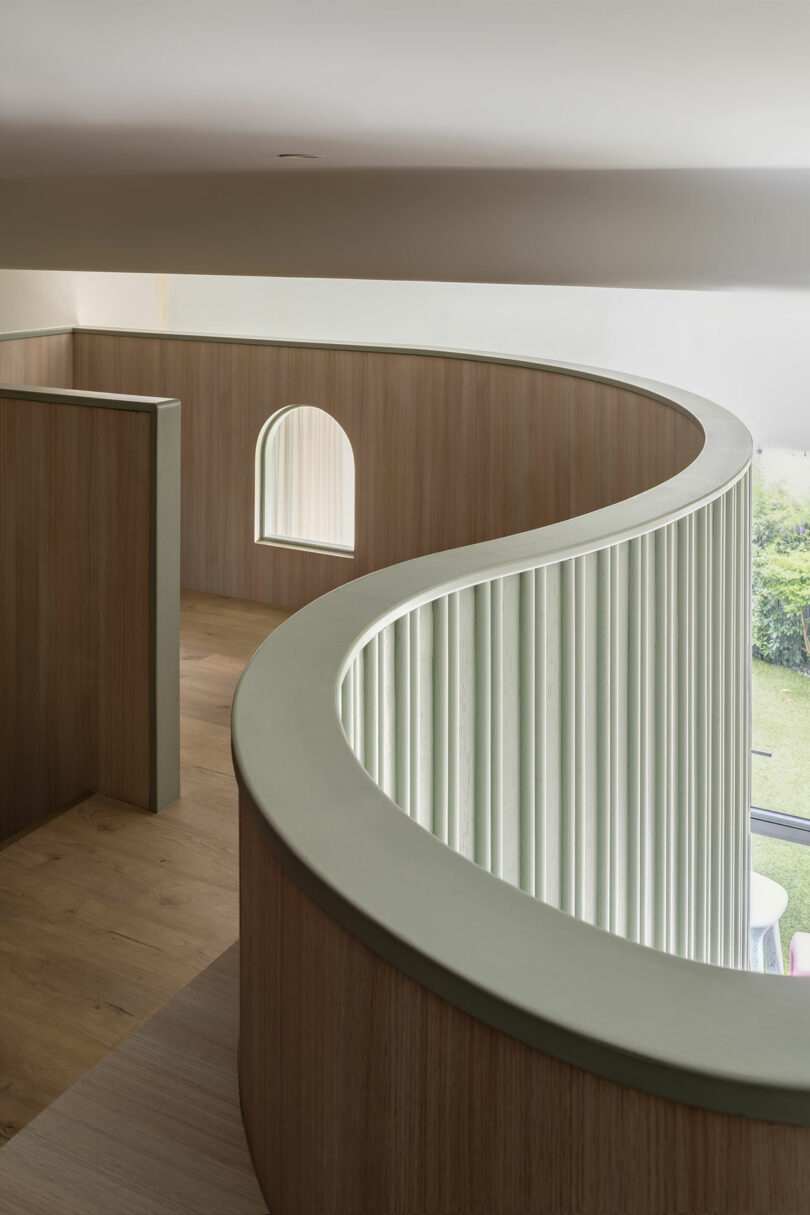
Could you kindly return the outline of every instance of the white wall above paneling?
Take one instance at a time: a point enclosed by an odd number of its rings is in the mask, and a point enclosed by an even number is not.
[[[54,271],[0,270],[0,331],[24,330],[73,325],[77,318],[77,274]]]
[[[807,372],[807,352],[810,347],[810,291],[705,292],[481,284],[395,282],[169,275],[168,280],[168,328],[177,331],[240,334],[280,338],[433,346],[505,353],[583,363],[662,380],[706,396],[739,415],[760,445],[810,448],[810,383]]]
[[[75,325],[106,325],[118,327],[166,328],[166,284],[164,275],[110,274],[92,272],[0,269],[0,332]]]
[[[695,391],[732,410],[747,424],[758,445],[810,449],[810,384],[807,373],[807,352],[810,347],[810,291],[691,291],[429,282],[0,270],[0,328],[4,330],[72,324],[391,345],[429,345],[573,361],[648,376]]]
[[[83,272],[75,275],[78,325],[135,328],[142,327],[158,329],[167,328],[166,302],[166,276],[161,274],[113,274],[98,272]]]

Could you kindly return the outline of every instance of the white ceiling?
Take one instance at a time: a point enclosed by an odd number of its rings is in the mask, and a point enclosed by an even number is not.
[[[4,0],[0,22],[4,66],[0,75],[0,175],[301,169],[301,162],[276,159],[281,152],[322,154],[308,171],[389,166],[515,168],[810,167],[810,2],[794,0],[411,0]]]

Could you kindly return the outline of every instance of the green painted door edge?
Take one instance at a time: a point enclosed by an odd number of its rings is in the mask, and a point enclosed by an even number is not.
[[[151,430],[150,591],[150,731],[151,735],[150,808],[159,812],[180,797],[179,652],[180,606],[180,478],[181,408],[179,400],[162,402],[152,413]]]

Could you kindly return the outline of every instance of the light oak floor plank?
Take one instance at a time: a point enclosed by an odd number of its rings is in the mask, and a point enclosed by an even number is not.
[[[267,1210],[253,1171],[241,1121],[236,1073],[238,1025],[238,950],[235,944],[31,1123],[0,1152],[0,1205],[5,1215],[263,1215]]]
[[[234,942],[238,934],[237,793],[230,757],[230,705],[243,666],[261,642],[288,614],[262,605],[184,591],[181,614],[181,709],[182,797],[158,816],[99,796],[93,796],[0,848],[0,1143],[14,1135]]]

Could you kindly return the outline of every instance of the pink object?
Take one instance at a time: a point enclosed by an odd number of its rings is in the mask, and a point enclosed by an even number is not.
[[[795,932],[791,940],[790,949],[790,975],[801,976],[810,976],[810,933],[804,932]]]

